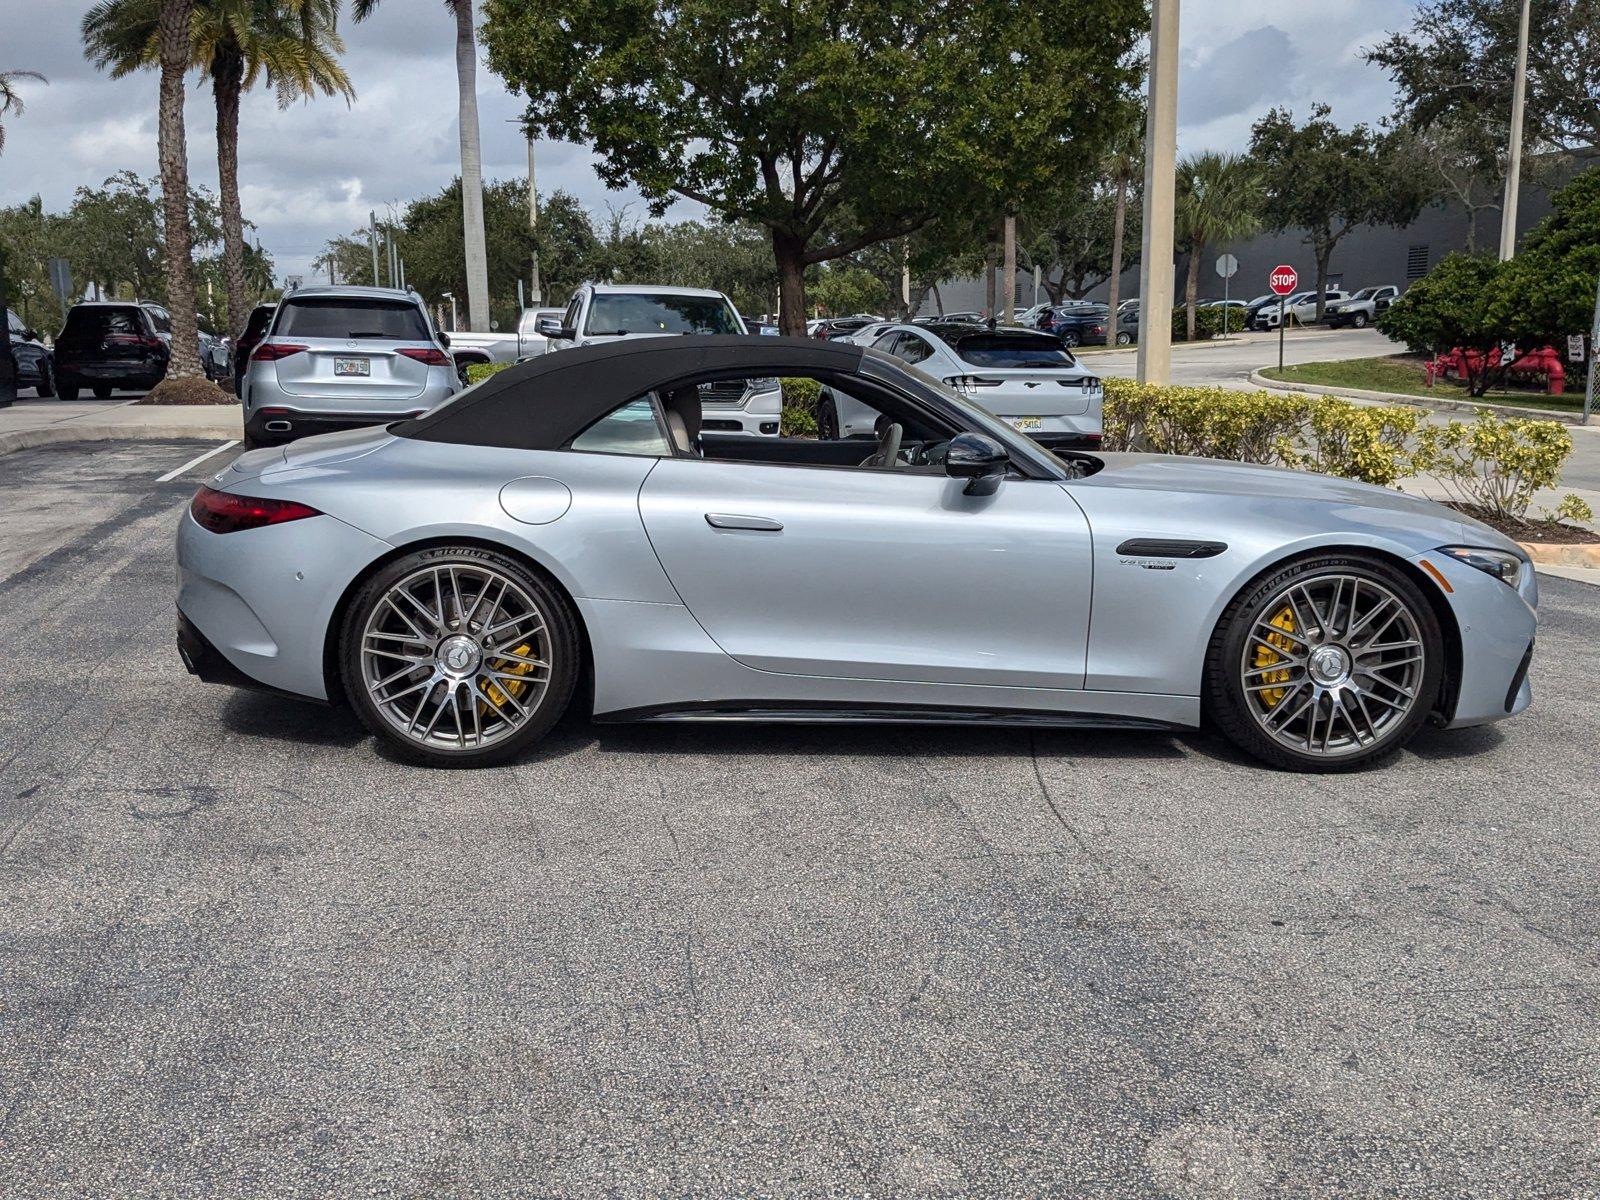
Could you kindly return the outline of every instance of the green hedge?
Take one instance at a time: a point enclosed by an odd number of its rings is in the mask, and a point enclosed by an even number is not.
[[[489,362],[491,363],[473,363],[468,365],[466,369],[466,376],[468,384],[474,384],[500,371],[508,368],[514,364]]]
[[[1222,333],[1222,310],[1217,308],[1197,308],[1195,341],[1208,340]],[[1180,304],[1173,309],[1172,336],[1174,341],[1186,341],[1187,325],[1186,307]],[[1236,331],[1241,318],[1238,314],[1231,314],[1229,322],[1230,331]]]
[[[1456,498],[1506,520],[1524,520],[1535,491],[1555,485],[1573,444],[1569,431],[1557,422],[1525,418],[1503,418],[1484,411],[1474,422],[1422,423],[1422,410],[1407,406],[1368,406],[1337,398],[1269,392],[1243,392],[1213,387],[1155,386],[1110,377],[1104,380],[1104,448],[1207,457],[1312,471],[1386,486],[1416,474],[1436,479]],[[1555,512],[1567,520],[1590,521],[1593,515],[1579,497],[1567,496]]]

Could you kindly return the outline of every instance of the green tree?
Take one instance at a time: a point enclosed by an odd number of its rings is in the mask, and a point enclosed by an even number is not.
[[[889,294],[882,281],[867,270],[844,263],[831,263],[819,268],[810,287],[811,298],[826,314],[840,316],[862,313],[882,313],[888,305]]]
[[[1593,321],[1596,283],[1600,278],[1600,166],[1585,170],[1552,196],[1552,211],[1526,235],[1517,257],[1504,264],[1494,294],[1489,298],[1491,320],[1523,349],[1553,345],[1563,349],[1565,336],[1588,331]]]
[[[1177,240],[1187,253],[1185,292],[1185,318],[1186,340],[1194,340],[1199,277],[1204,268],[1208,248],[1219,247],[1250,236],[1260,227],[1261,177],[1254,163],[1242,155],[1209,151],[1182,159],[1177,166],[1175,215]]]
[[[0,152],[3,152],[5,144],[5,118],[12,115],[21,116],[25,111],[25,103],[16,88],[16,83],[25,80],[47,83],[46,78],[40,72],[29,70],[0,71]]]
[[[1329,106],[1318,103],[1306,123],[1297,125],[1288,109],[1274,109],[1253,125],[1251,151],[1266,185],[1262,214],[1265,225],[1276,233],[1289,229],[1305,230],[1303,242],[1312,248],[1316,265],[1317,319],[1322,318],[1330,259],[1339,241],[1355,228],[1365,225],[1403,226],[1413,221],[1430,194],[1413,163],[1406,158],[1398,136],[1382,135],[1361,124],[1342,131],[1329,119]]]
[[[1479,169],[1490,169],[1495,150],[1507,143],[1521,6],[1511,0],[1427,0],[1416,8],[1410,29],[1394,34],[1366,52],[1367,60],[1386,69],[1397,88],[1400,117],[1415,130],[1453,125],[1482,133]],[[1600,5],[1591,0],[1532,0],[1525,113],[1527,145],[1573,149],[1600,144]]]
[[[1109,273],[1108,304],[1112,332],[1111,341],[1115,342],[1116,316],[1119,305],[1120,277],[1123,270],[1129,196],[1141,190],[1144,174],[1144,161],[1142,137],[1143,113],[1138,111],[1136,120],[1132,115],[1111,144],[1102,168],[1114,196],[1112,251]],[[1139,244],[1139,233],[1142,226],[1142,210],[1135,209],[1140,228],[1133,229],[1135,246]]]
[[[242,94],[264,79],[276,92],[280,107],[317,94],[353,96],[351,85],[337,58],[344,46],[336,31],[337,0],[196,0],[191,23],[191,64],[209,79],[214,97],[223,240],[222,264],[229,310],[228,329],[241,334],[249,309],[245,275],[244,223],[239,196],[238,161],[238,125]],[[83,38],[91,58],[115,78],[156,64],[159,52],[157,33],[162,0],[102,0],[90,9],[82,21]]]
[[[166,205],[156,181],[144,179],[129,169],[108,177],[98,189],[80,185],[69,210],[59,218],[55,228],[58,240],[51,252],[66,258],[77,278],[96,284],[105,295],[135,297],[171,303],[164,261]],[[204,188],[190,191],[187,223],[193,248],[203,251],[218,244],[221,234],[220,214],[215,197]]]
[[[528,97],[527,130],[594,146],[605,183],[638,187],[659,215],[675,196],[699,201],[727,220],[747,221],[767,230],[780,279],[782,327],[791,334],[804,329],[806,269],[916,231],[950,210],[996,212],[1060,178],[1093,170],[1139,79],[1136,48],[1148,18],[1141,0],[1085,0],[1067,21],[1046,5],[906,5],[883,0],[578,0],[555,6],[535,0],[487,0],[484,39],[491,68]]]
[[[1111,277],[1117,203],[1115,193],[1098,180],[1071,181],[1068,185],[1040,197],[1040,202],[1019,213],[1019,248],[1028,263],[1039,267],[1041,282],[1053,304],[1065,298],[1080,298],[1094,287]]]
[[[1435,354],[1459,347],[1475,353],[1468,356],[1466,381],[1470,395],[1480,396],[1486,393],[1497,373],[1488,366],[1489,353],[1502,342],[1503,331],[1491,314],[1493,292],[1500,286],[1500,264],[1490,258],[1456,253],[1447,256],[1422,279],[1415,281],[1395,303],[1378,317],[1378,328],[1388,336],[1407,345],[1415,353]]]
[[[26,324],[40,328],[56,328],[63,310],[54,294],[46,264],[63,243],[59,215],[46,212],[41,197],[36,195],[21,204],[0,209],[0,248],[4,251],[7,280],[14,306]]]

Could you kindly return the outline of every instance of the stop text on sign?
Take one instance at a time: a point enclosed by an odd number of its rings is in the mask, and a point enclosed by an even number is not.
[[[1298,284],[1298,276],[1296,271],[1292,266],[1285,264],[1280,264],[1271,271],[1269,278],[1269,285],[1272,292],[1281,296],[1290,294],[1295,290]]]

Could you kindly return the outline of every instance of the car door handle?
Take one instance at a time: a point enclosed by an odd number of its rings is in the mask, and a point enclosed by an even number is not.
[[[782,523],[771,518],[749,515],[706,513],[705,520],[712,528],[772,532],[781,532],[783,528]]]

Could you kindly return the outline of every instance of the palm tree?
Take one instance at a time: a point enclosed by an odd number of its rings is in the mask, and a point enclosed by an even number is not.
[[[443,0],[454,19],[456,30],[455,53],[458,82],[458,120],[461,161],[464,248],[467,282],[468,328],[473,331],[486,331],[489,324],[486,240],[483,209],[482,157],[476,95],[476,52],[473,0]],[[356,21],[362,21],[377,8],[380,0],[354,0],[353,11]]]
[[[1252,235],[1260,226],[1259,208],[1262,197],[1262,181],[1254,162],[1242,154],[1208,152],[1184,158],[1177,167],[1176,219],[1178,240],[1188,247],[1185,296],[1187,339],[1194,340],[1199,275],[1207,247],[1221,245]]]
[[[238,174],[238,125],[242,93],[264,78],[276,91],[280,108],[317,94],[353,96],[351,85],[337,58],[344,46],[336,31],[338,0],[196,0],[191,22],[191,64],[210,78],[215,104],[224,276],[231,332],[238,336],[250,310],[245,273],[244,237]],[[100,0],[83,19],[83,33],[91,57],[117,77],[153,64],[158,58],[157,26],[163,0]]]
[[[1113,143],[1104,165],[1105,182],[1115,189],[1115,201],[1112,252],[1108,292],[1108,344],[1115,344],[1117,337],[1120,276],[1123,262],[1123,249],[1127,204],[1130,188],[1142,181],[1144,170],[1143,152],[1138,128],[1130,126]]]
[[[25,104],[13,85],[22,80],[30,80],[42,83],[47,83],[46,77],[37,71],[27,70],[0,71],[0,152],[3,152],[5,141],[5,130],[3,120],[7,115],[21,116],[25,111]]]

